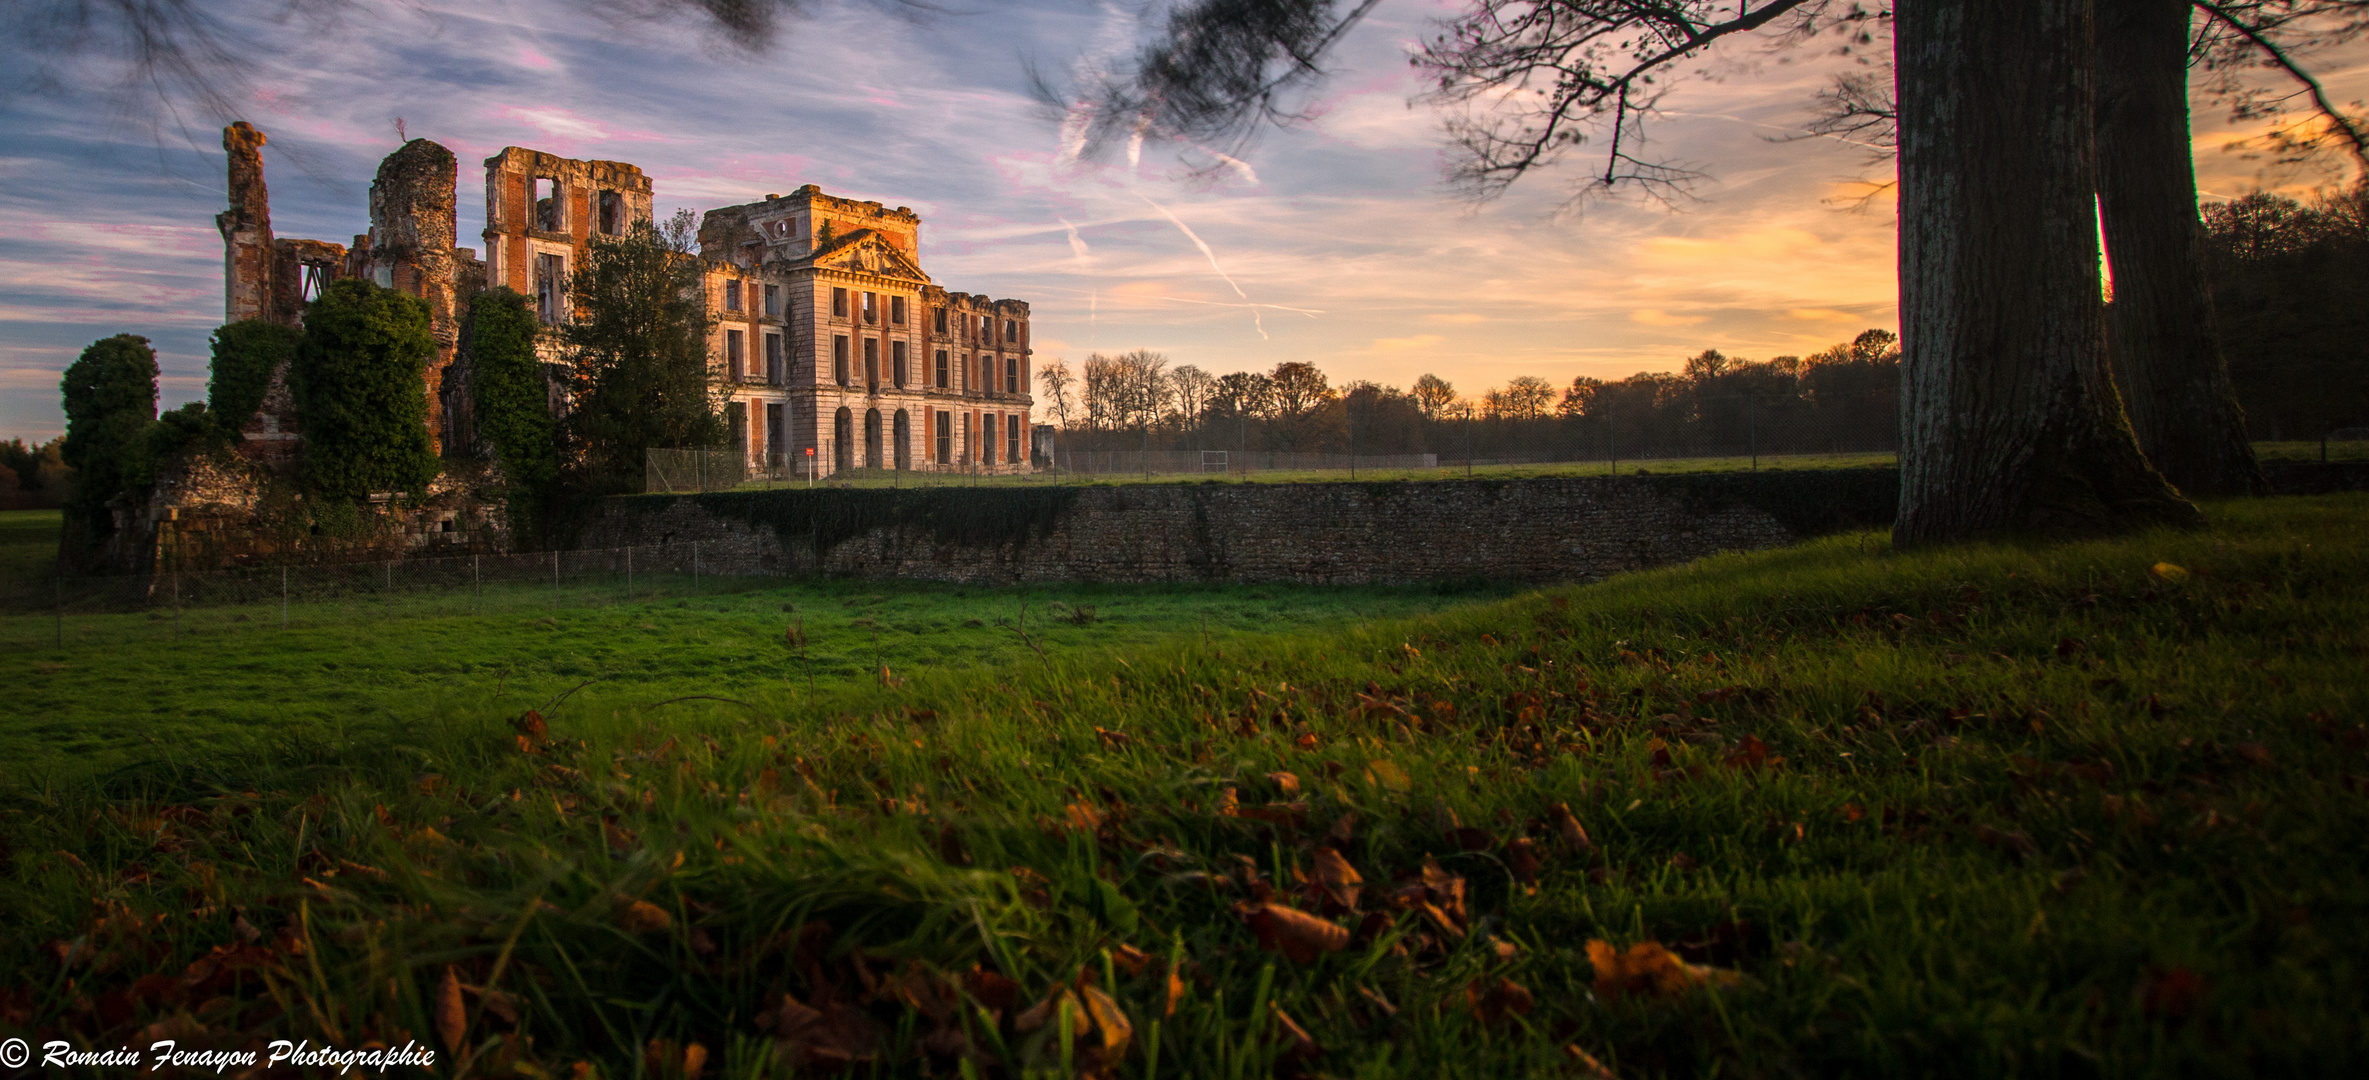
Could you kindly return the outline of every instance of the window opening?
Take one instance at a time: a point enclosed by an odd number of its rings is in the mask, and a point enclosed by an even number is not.
[[[1017,342],[1017,325],[1016,320],[1011,320],[1007,319],[1005,323],[1005,342]]]
[[[738,280],[729,280],[725,283],[724,298],[724,306],[726,311],[738,311],[742,309],[742,282]]]
[[[553,178],[539,177],[533,180],[533,213],[534,227],[546,231],[561,231],[561,190]]]
[[[935,386],[941,389],[947,388],[949,384],[949,353],[945,350],[936,350],[935,355]]]
[[[848,313],[848,289],[835,287],[833,291],[832,312],[834,316],[845,317]]]
[[[784,382],[783,363],[783,340],[780,334],[769,333],[765,336],[766,358],[766,374],[768,382],[778,384]]]
[[[744,338],[743,331],[735,329],[726,331],[726,349],[729,378],[735,382],[744,381]]]
[[[943,307],[933,308],[934,314],[934,331],[943,335],[948,330],[947,311]]]
[[[868,291],[863,294],[862,305],[863,321],[868,324],[878,323],[877,294]]]
[[[1005,380],[1007,393],[1017,394],[1021,391],[1017,356],[1010,356],[1005,358]]]
[[[536,255],[536,280],[538,315],[547,325],[559,322],[565,275],[565,259],[563,255],[545,253]]]
[[[1021,459],[1021,425],[1019,416],[1015,415],[1006,417],[1006,463],[1017,464]]]
[[[891,315],[891,324],[902,325],[906,322],[906,298],[902,296],[892,296],[890,301]]]
[[[899,388],[906,387],[908,380],[908,343],[901,340],[891,342],[892,360],[892,373],[894,385]]]
[[[623,197],[619,192],[603,190],[598,195],[600,232],[607,235],[621,235],[624,231],[624,220],[625,214]]]
[[[938,411],[935,415],[936,439],[936,449],[935,460],[937,464],[944,465],[950,464],[952,460],[952,414],[944,411]]]
[[[876,392],[880,384],[879,357],[879,339],[867,337],[864,341],[864,361],[865,383],[869,390]]]
[[[317,299],[324,290],[327,282],[327,267],[318,263],[304,263],[301,269],[300,297],[303,302],[309,303]]]
[[[763,288],[764,315],[768,317],[778,317],[780,313],[780,293],[779,286],[767,283]]]
[[[834,377],[837,383],[844,386],[850,382],[849,359],[849,339],[845,336],[833,336]]]

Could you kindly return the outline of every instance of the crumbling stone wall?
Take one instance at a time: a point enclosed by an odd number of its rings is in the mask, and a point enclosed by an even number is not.
[[[1382,583],[1475,579],[1527,581],[1593,580],[1624,571],[1691,560],[1720,551],[1768,548],[1824,532],[1886,524],[1896,506],[1897,472],[1869,469],[1741,478],[1646,477],[1306,484],[1155,484],[1045,489],[794,490],[685,496],[630,496],[610,500],[580,540],[583,547],[700,545],[699,562],[713,573],[823,574],[988,584],[1041,581]]]

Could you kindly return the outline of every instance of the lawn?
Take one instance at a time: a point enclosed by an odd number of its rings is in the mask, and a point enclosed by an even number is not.
[[[1861,453],[1762,455],[1756,460],[1747,456],[1627,459],[1608,461],[1462,465],[1434,468],[1359,468],[1354,478],[1359,482],[1464,479],[1517,479],[1651,474],[1885,467],[1896,464],[1895,453]],[[865,470],[836,475],[823,482],[838,486],[872,488],[944,486],[1030,486],[1162,483],[1316,483],[1349,481],[1346,468],[1201,472],[1197,473],[1053,472],[983,475]],[[806,480],[758,480],[741,484],[742,491],[805,485]]]
[[[89,1046],[261,1047],[282,1037],[351,1049],[415,1041],[472,1076],[751,1077],[848,1066],[865,1075],[1358,1076],[2356,1075],[2369,1058],[2368,829],[2369,498],[2332,496],[2211,504],[2212,530],[2050,546],[1980,545],[1899,554],[1864,534],[1414,614],[1270,634],[1166,634],[801,688],[775,669],[711,700],[517,694],[446,676],[429,703],[394,694],[281,737],[260,729],[234,755],[159,745],[146,763],[87,777],[21,776],[4,790],[0,1027]],[[606,623],[579,639],[664,668],[673,637]]]

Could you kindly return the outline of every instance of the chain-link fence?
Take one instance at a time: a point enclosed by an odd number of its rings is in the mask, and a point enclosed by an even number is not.
[[[503,555],[495,554],[314,565],[273,565],[204,572],[55,577],[0,592],[0,647],[60,647],[205,634],[244,633],[390,620],[564,610],[766,589],[781,584],[778,577],[718,572],[717,553],[699,541],[673,544]]]

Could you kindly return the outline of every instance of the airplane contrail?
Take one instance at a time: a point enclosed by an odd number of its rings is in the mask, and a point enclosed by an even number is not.
[[[1247,294],[1223,269],[1210,246],[1179,218],[1160,204],[1138,190],[1133,192],[1178,228],[1204,255],[1215,273],[1230,286],[1249,308],[1254,320],[1254,326],[1264,340],[1271,340],[1263,327],[1263,322],[1258,311],[1259,304],[1250,303]]]

